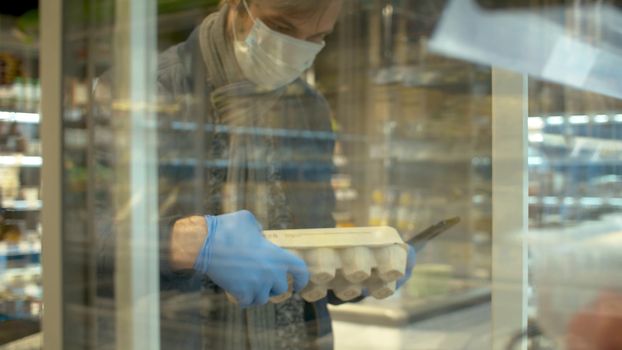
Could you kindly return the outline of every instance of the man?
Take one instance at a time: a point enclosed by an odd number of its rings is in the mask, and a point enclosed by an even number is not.
[[[207,17],[185,42],[168,49],[159,57],[158,90],[161,104],[176,107],[159,114],[160,203],[161,229],[162,348],[251,349],[299,349],[332,347],[330,320],[326,306],[328,302],[339,303],[333,296],[312,304],[306,303],[297,295],[279,305],[269,303],[270,298],[288,292],[288,276],[292,277],[294,291],[299,291],[308,283],[309,275],[304,260],[268,242],[262,235],[262,229],[334,227],[333,213],[335,201],[330,182],[333,169],[332,161],[334,142],[328,105],[324,98],[300,78],[324,46],[324,39],[333,30],[342,6],[342,0],[232,0],[224,3],[218,12]],[[105,248],[100,260],[100,271],[111,271],[111,248]],[[199,166],[184,166],[177,162],[183,154],[192,155]],[[194,133],[179,131],[180,121],[194,126]],[[113,244],[112,234],[102,236],[103,246]],[[228,301],[224,292],[231,294],[238,303]]]

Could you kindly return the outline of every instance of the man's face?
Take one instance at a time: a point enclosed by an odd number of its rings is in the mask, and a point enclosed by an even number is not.
[[[293,16],[285,14],[280,11],[273,4],[280,0],[256,0],[248,4],[251,15],[255,18],[261,20],[269,27],[274,30],[298,39],[317,43],[321,43],[333,30],[339,16],[343,2],[342,0],[334,0],[327,3],[312,13],[307,16]],[[240,36],[245,37],[248,33],[254,24],[251,18],[247,14],[237,15],[240,23],[237,29]]]

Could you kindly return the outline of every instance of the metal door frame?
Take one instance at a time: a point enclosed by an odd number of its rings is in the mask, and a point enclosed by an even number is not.
[[[492,276],[492,349],[497,350],[506,350],[512,337],[524,331],[527,326],[527,300],[528,278],[527,251],[524,236],[528,229],[528,171],[527,154],[528,136],[527,132],[528,110],[528,79],[526,75],[507,71],[493,68],[492,91],[493,139],[492,147],[493,157],[493,219]],[[526,342],[522,341],[517,349],[526,350]]]
[[[116,185],[127,189],[125,197],[119,200],[126,202],[128,210],[118,229],[126,234],[119,234],[115,249],[117,253],[115,279],[117,298],[116,318],[117,322],[116,346],[123,349],[160,349],[159,308],[159,256],[157,215],[157,168],[155,128],[155,113],[153,108],[156,94],[155,86],[157,39],[157,10],[155,0],[116,0],[115,37],[115,66],[124,69],[117,77],[116,85],[124,87],[116,97],[118,101],[125,101],[129,107],[124,113],[128,117],[122,126],[123,136],[128,138],[126,163],[117,170],[125,173],[127,180]],[[46,0],[40,2],[41,20],[40,26],[41,50],[40,67],[42,87],[41,129],[43,165],[42,170],[42,238],[43,304],[43,349],[63,349],[66,341],[63,336],[65,299],[63,291],[63,74],[63,0]],[[139,246],[142,254],[132,254]]]

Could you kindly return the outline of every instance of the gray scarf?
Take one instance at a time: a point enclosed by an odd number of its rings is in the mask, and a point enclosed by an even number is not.
[[[228,7],[224,6],[220,11],[207,17],[199,29],[199,38],[202,55],[206,66],[208,91],[210,91],[211,111],[208,122],[213,128],[211,140],[208,145],[208,161],[227,161],[227,172],[210,170],[208,174],[208,185],[206,209],[209,213],[228,212],[243,209],[252,211],[266,229],[279,229],[291,227],[291,216],[281,182],[278,170],[274,164],[275,140],[272,130],[279,127],[279,119],[273,114],[284,112],[277,106],[286,89],[259,92],[254,85],[244,79],[238,67],[226,29]],[[278,305],[269,304],[244,310],[228,303],[223,294],[210,296],[210,308],[204,329],[204,349],[305,349],[312,343],[304,323],[304,303],[298,296]]]

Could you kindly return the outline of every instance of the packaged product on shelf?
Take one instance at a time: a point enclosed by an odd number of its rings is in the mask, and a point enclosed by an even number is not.
[[[7,144],[8,130],[7,123],[0,121],[0,152],[6,152],[7,150]]]
[[[72,86],[71,95],[73,106],[78,107],[83,107],[87,105],[89,96],[87,84],[80,81],[76,80],[72,82]]]
[[[15,100],[14,108],[18,111],[24,111],[26,108],[26,87],[23,78],[17,77],[12,87],[13,91],[13,95]]]
[[[412,230],[414,225],[412,215],[413,210],[412,205],[412,197],[410,193],[405,192],[400,195],[399,201],[399,205],[397,211],[397,229],[402,233]]]
[[[9,202],[15,199],[18,195],[19,190],[20,186],[19,175],[19,168],[15,167],[10,167],[2,166],[0,169],[0,198],[2,201],[1,205],[4,206],[6,202]]]
[[[30,140],[27,145],[27,154],[32,155],[41,155],[41,142],[38,140]]]
[[[423,195],[420,191],[415,191],[411,196],[412,203],[408,212],[407,219],[402,219],[408,221],[410,233],[411,232],[424,229],[426,226],[424,225],[431,223],[435,219],[439,218],[432,218],[431,208],[428,204]]]
[[[333,158],[333,162],[336,167],[342,167],[348,164],[348,160],[343,151],[343,147],[341,143],[342,142],[336,141],[335,146],[335,150]]]
[[[384,193],[380,190],[375,190],[372,194],[372,201],[369,208],[369,226],[384,226],[388,225],[389,219],[389,214],[385,207],[385,197]]]
[[[25,201],[29,203],[34,203],[38,201],[39,197],[39,190],[36,186],[31,188],[23,188],[22,190],[22,194]]]
[[[25,152],[27,148],[27,144],[26,139],[23,134],[20,130],[18,124],[14,122],[11,125],[8,132],[6,140],[7,148],[8,151],[21,153]]]
[[[1,243],[4,239],[4,223],[5,219],[4,214],[4,210],[0,209],[0,241]],[[0,257],[0,267],[4,268],[4,264],[2,263],[5,263],[1,256]]]
[[[385,225],[391,226],[395,226],[397,219],[398,194],[397,189],[390,189],[385,191],[384,198],[385,198],[384,209],[386,217],[386,221]]]
[[[0,233],[0,241],[6,242],[8,243],[15,244],[20,242],[22,238],[22,231],[18,222],[15,222],[11,220],[3,220]]]
[[[353,216],[352,212],[348,211],[345,211],[341,212],[334,212],[333,215],[334,220],[335,219],[336,223],[336,227],[339,228],[356,227]]]
[[[9,85],[0,85],[0,110],[9,110],[11,106],[12,94],[12,87]]]
[[[34,103],[35,109],[34,107],[34,112],[40,112],[41,94],[42,94],[41,89],[41,84],[39,79],[35,79],[32,87],[34,90]]]
[[[9,53],[4,53],[0,52],[0,85],[9,86],[14,83],[15,79],[22,74],[22,64],[21,60],[14,55]]]
[[[35,79],[26,78],[24,84],[24,111],[29,112],[34,112],[38,109],[37,92],[37,84]]]

